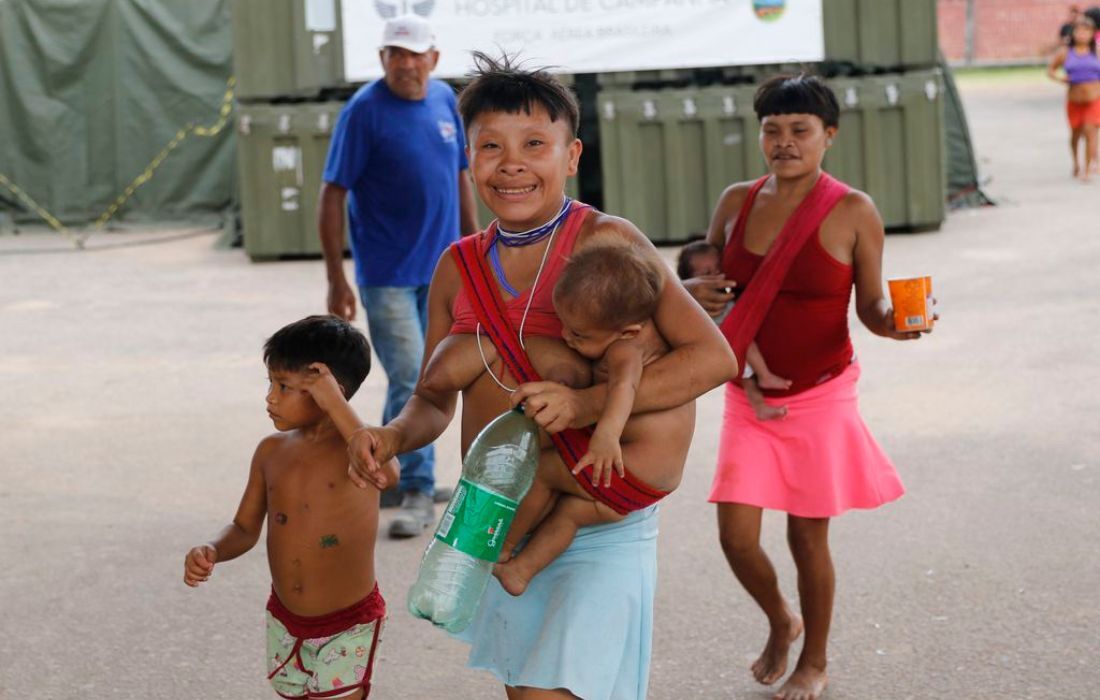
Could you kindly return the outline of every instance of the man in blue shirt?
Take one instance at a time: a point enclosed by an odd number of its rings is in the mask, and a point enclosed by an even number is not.
[[[398,415],[415,387],[421,363],[427,319],[427,290],[438,258],[455,239],[477,231],[476,206],[465,154],[465,136],[451,87],[429,77],[439,58],[427,20],[413,14],[386,21],[380,55],[384,77],[361,88],[344,107],[334,130],[320,192],[318,223],[327,273],[329,312],[348,320],[355,319],[355,297],[343,271],[344,216],[346,207],[357,283],[374,349],[386,372],[389,382],[382,423]],[[433,496],[435,492],[433,447],[429,446],[401,456],[401,510],[391,523],[390,537],[414,537],[434,523]]]

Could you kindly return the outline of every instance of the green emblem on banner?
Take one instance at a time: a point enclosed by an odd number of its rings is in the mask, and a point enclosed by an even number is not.
[[[435,534],[436,538],[456,549],[469,555],[487,561],[496,562],[519,503],[461,478]]]

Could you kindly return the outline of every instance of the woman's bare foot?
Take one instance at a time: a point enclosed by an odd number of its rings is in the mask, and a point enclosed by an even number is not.
[[[778,681],[786,672],[789,648],[802,632],[803,628],[803,622],[801,617],[793,613],[788,613],[787,623],[772,626],[767,643],[761,655],[751,667],[752,673],[757,682],[766,685],[771,685]]]
[[[493,568],[493,574],[499,581],[506,592],[513,596],[519,596],[524,593],[530,581],[530,576],[521,566],[517,566],[515,558],[504,564],[498,563]]]
[[[775,695],[773,700],[817,700],[822,697],[827,686],[828,681],[825,669],[816,667],[810,664],[804,664],[800,663],[791,676]]]

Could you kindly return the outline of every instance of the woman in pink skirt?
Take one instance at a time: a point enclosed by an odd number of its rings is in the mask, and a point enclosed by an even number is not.
[[[774,697],[784,700],[812,700],[821,696],[827,684],[826,651],[834,594],[834,573],[827,540],[830,518],[852,508],[874,508],[901,497],[904,490],[893,466],[869,432],[858,412],[856,385],[860,372],[849,336],[848,305],[854,285],[858,317],[874,334],[899,340],[915,340],[921,334],[898,332],[880,280],[884,227],[872,199],[823,173],[820,164],[838,129],[839,107],[831,90],[815,76],[780,76],[760,86],[753,104],[761,124],[760,146],[771,173],[758,181],[734,184],[720,196],[707,239],[723,250],[722,278],[695,279],[686,283],[698,301],[713,315],[737,294],[737,304],[721,326],[743,368],[745,349],[754,339],[772,371],[790,382],[789,389],[764,391],[781,418],[765,422],[756,417],[739,382],[727,384],[722,439],[710,499],[717,504],[721,545],[735,575],[768,617],[771,635],[751,671],[758,682],[771,685],[786,675],[788,649],[805,628],[805,640],[795,669]],[[763,508],[788,512],[788,540],[798,572],[801,615],[793,611],[781,594],[773,566],[758,543]]]

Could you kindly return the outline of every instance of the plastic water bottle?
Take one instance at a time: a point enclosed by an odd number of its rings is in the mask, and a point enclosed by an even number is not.
[[[476,612],[493,567],[499,556],[518,505],[532,484],[540,456],[538,425],[517,408],[499,416],[484,427],[471,444],[463,463],[462,475],[421,561],[417,579],[409,591],[407,605],[411,613],[451,632],[461,631],[469,624]]]

